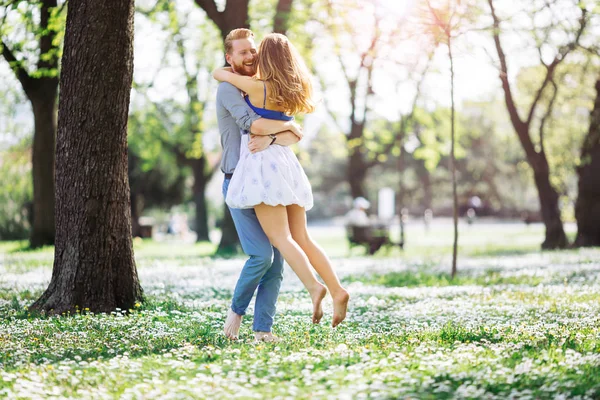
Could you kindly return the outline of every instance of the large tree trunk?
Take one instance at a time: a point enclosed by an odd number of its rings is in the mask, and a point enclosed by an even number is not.
[[[194,161],[192,166],[194,177],[193,191],[196,210],[196,224],[197,242],[210,241],[209,234],[206,195],[206,185],[208,184],[208,180],[212,174],[207,176],[205,171],[206,165],[206,159],[203,157]]]
[[[567,247],[568,243],[563,227],[559,204],[559,195],[550,182],[549,166],[544,153],[538,153],[537,160],[530,160],[530,164],[534,172],[534,179],[538,192],[542,217],[546,230],[545,239],[542,245],[542,249],[550,249],[563,248]]]
[[[28,60],[28,56],[18,57],[0,37],[0,46],[2,54],[15,74],[32,105],[34,116],[34,130],[32,160],[33,203],[32,212],[32,229],[30,235],[30,246],[34,248],[55,243],[55,213],[54,184],[55,155],[56,117],[56,99],[58,87],[58,78],[52,75],[58,68],[58,45],[56,41],[56,32],[52,26],[51,15],[57,8],[57,0],[41,0],[35,5],[39,5],[39,25],[34,27],[39,34],[39,51],[36,72],[41,74],[30,74],[22,59]]]
[[[568,242],[564,231],[560,213],[558,193],[551,184],[549,177],[550,173],[547,158],[545,154],[543,136],[540,135],[539,152],[531,139],[530,132],[531,126],[536,109],[545,89],[553,80],[556,69],[570,51],[577,47],[580,38],[587,23],[587,12],[585,8],[581,8],[582,15],[579,21],[580,25],[572,42],[560,48],[553,61],[546,65],[546,71],[544,79],[535,93],[534,99],[529,107],[526,118],[522,119],[519,113],[517,105],[512,93],[511,86],[508,77],[507,59],[500,40],[500,20],[496,14],[494,6],[494,0],[488,0],[493,20],[494,29],[492,33],[500,63],[500,77],[505,97],[505,101],[511,122],[526,154],[527,160],[533,171],[539,198],[542,216],[546,229],[545,239],[542,245],[543,249],[565,248]],[[547,104],[547,116],[552,111],[553,100]],[[539,130],[543,131],[543,121]]]
[[[422,191],[423,197],[421,201],[422,207],[425,209],[432,209],[433,195],[432,191],[431,174],[428,169],[427,169],[423,160],[416,160],[416,173],[419,179],[420,184]]]
[[[219,29],[223,41],[230,31],[237,28],[249,28],[249,21],[248,10],[249,0],[227,0],[224,10],[219,12],[215,0],[195,0],[196,4],[202,8]],[[222,235],[216,254],[229,254],[238,252],[241,248],[235,227],[228,208],[224,203],[224,217],[222,223]]]
[[[349,135],[346,138],[349,155],[347,167],[347,175],[346,177],[350,186],[350,190],[352,198],[362,197],[367,198],[365,185],[365,181],[368,169],[364,153],[365,149],[363,144],[356,144],[358,143],[362,143],[365,124],[364,120],[361,122],[356,121],[354,117],[355,109],[354,104],[351,119],[351,127]],[[352,101],[352,105],[356,102]]]
[[[134,191],[130,191],[130,205],[132,233],[132,237],[141,237],[142,233],[141,230],[141,226],[139,220],[143,209],[144,197],[142,194],[136,193]]]
[[[600,179],[598,178],[600,169],[600,79],[595,84],[597,94],[593,110],[590,117],[590,127],[586,138],[582,147],[581,156],[581,165],[576,169],[579,177],[578,190],[578,196],[575,207],[575,214],[578,227],[578,231],[574,246],[600,246]]]
[[[56,173],[56,214],[57,230],[54,266],[50,286],[31,308],[56,314],[88,308],[93,312],[109,312],[119,308],[128,310],[142,299],[142,290],[138,280],[132,248],[128,177],[127,172],[127,122],[133,67],[133,0],[114,2],[100,2],[93,0],[77,0],[69,3],[62,65],[57,144]]]
[[[224,203],[224,214],[221,229],[222,227],[222,234],[220,242],[216,253],[220,255],[225,255],[234,254],[241,251],[241,246],[237,232],[230,212],[228,206]]]
[[[276,11],[274,19],[273,30],[274,33],[286,34],[289,27],[289,21],[291,13],[292,6],[293,0],[278,0]]]
[[[55,154],[56,116],[58,79],[36,80],[35,89],[30,90],[28,94],[33,110],[35,123],[32,154],[33,200],[33,224],[30,235],[30,247],[35,248],[45,245],[53,245],[55,240],[55,179],[54,175],[55,167]]]
[[[355,151],[350,155],[348,163],[347,176],[352,198],[362,197],[367,198],[365,186],[365,181],[367,170],[364,160],[363,155],[360,151],[360,149],[355,149]]]
[[[248,10],[249,0],[227,0],[224,9],[220,12],[214,0],[195,0],[195,3],[205,11],[207,15],[215,24],[219,30],[223,41],[231,30],[238,28],[250,28]],[[241,248],[235,227],[227,205],[224,205],[224,218],[222,224],[222,236],[217,250],[217,254],[225,254],[238,252]],[[293,0],[279,0],[277,6],[274,21],[274,27],[275,31],[285,33],[288,27],[289,17]]]
[[[458,206],[457,185],[456,170],[455,147],[455,111],[454,88],[454,61],[452,51],[452,46],[451,35],[448,33],[447,40],[448,54],[450,62],[451,88],[451,148],[450,155],[452,183],[453,203],[453,226],[454,230],[453,251],[451,273],[451,277],[454,278],[457,273],[458,239]]]

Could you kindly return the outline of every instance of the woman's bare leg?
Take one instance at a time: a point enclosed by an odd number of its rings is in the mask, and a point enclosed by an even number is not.
[[[297,205],[286,206],[291,234],[293,239],[302,249],[306,254],[312,266],[323,280],[328,288],[333,300],[334,312],[332,326],[335,327],[345,319],[349,298],[349,294],[342,286],[327,256],[321,247],[312,240],[307,230],[305,209]]]
[[[285,206],[270,206],[261,204],[254,207],[257,216],[262,228],[272,244],[279,250],[283,257],[294,271],[309,292],[313,305],[313,323],[319,323],[323,314],[321,303],[326,294],[326,289],[316,278],[310,267],[309,259],[302,249],[293,239],[289,227],[287,212]]]

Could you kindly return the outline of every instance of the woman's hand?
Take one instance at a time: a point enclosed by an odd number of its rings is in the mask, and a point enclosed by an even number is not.
[[[272,140],[270,136],[251,135],[248,145],[249,151],[253,154],[264,150],[268,148],[271,144]]]
[[[295,121],[291,121],[290,128],[289,130],[295,135],[297,136],[300,141],[303,137],[302,127],[297,123]]]

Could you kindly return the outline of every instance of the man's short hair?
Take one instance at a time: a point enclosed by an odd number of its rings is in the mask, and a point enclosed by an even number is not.
[[[229,54],[231,53],[233,47],[232,42],[236,40],[243,39],[254,38],[254,34],[251,30],[244,28],[240,28],[230,31],[226,37],[224,42],[225,48],[225,52]]]

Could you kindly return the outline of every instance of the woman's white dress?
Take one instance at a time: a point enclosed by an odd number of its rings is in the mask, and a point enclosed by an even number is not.
[[[309,210],[313,207],[313,199],[311,185],[305,173],[296,156],[288,146],[272,145],[263,151],[252,154],[248,149],[249,135],[244,133],[241,140],[240,157],[229,185],[226,202],[230,208],[252,208],[259,204],[264,203],[271,206],[296,204]]]

